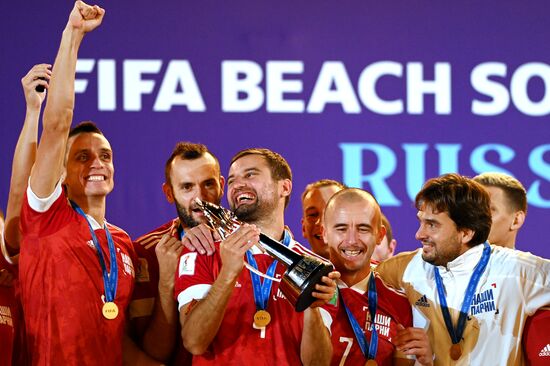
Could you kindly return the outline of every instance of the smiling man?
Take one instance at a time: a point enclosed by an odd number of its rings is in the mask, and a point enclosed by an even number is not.
[[[298,253],[314,255],[295,241],[284,225],[284,214],[292,189],[292,175],[289,165],[281,155],[266,149],[247,149],[236,154],[232,159],[227,182],[227,197],[231,208],[239,219],[246,223],[220,242],[216,242],[212,232],[202,224],[192,229],[183,237],[183,242],[197,248],[203,240],[215,245],[217,250],[210,257],[185,249],[181,257],[177,276],[175,293],[179,302],[183,344],[193,355],[193,365],[249,365],[257,363],[263,365],[329,365],[332,349],[329,334],[318,307],[332,299],[336,286],[333,279],[339,276],[334,272],[328,277],[323,277],[324,285],[317,285],[313,296],[319,299],[302,313],[298,313],[279,290],[279,280],[287,268],[257,247],[260,231],[282,243]],[[271,278],[261,278],[253,272],[243,271],[245,260],[251,266],[266,274]],[[270,316],[257,317],[258,313]]]
[[[345,187],[341,182],[329,179],[323,179],[307,185],[301,197],[302,205],[302,217],[301,221],[302,227],[302,235],[309,243],[313,252],[328,260],[328,247],[322,236],[321,228],[322,224],[322,217],[326,204],[332,195]]]
[[[435,355],[435,365],[520,365],[523,358],[521,346],[522,332],[526,317],[533,314],[537,309],[550,303],[550,290],[548,286],[550,267],[550,261],[530,254],[490,245],[486,242],[491,226],[490,198],[486,190],[479,183],[457,174],[448,174],[428,180],[415,198],[419,228],[415,236],[423,247],[413,252],[402,253],[381,263],[376,269],[390,285],[405,291],[411,305],[415,308],[414,319],[416,325],[426,327]]]
[[[21,245],[20,266],[21,296],[25,318],[28,354],[32,365],[118,365],[122,363],[122,345],[125,323],[125,314],[133,288],[134,274],[132,259],[134,253],[131,241],[125,232],[105,221],[106,197],[114,187],[113,152],[108,141],[92,122],[82,123],[69,132],[73,116],[75,73],[78,50],[85,35],[101,24],[105,11],[99,7],[76,1],[63,34],[51,77],[43,120],[43,130],[21,211],[21,225],[23,240]]]
[[[397,350],[392,339],[396,338],[402,328],[412,326],[412,316],[411,307],[405,295],[390,288],[371,269],[371,257],[376,246],[380,244],[386,232],[381,223],[381,213],[380,208],[374,197],[364,190],[353,188],[347,188],[336,193],[330,199],[325,209],[323,223],[323,237],[329,248],[330,260],[341,274],[338,286],[340,295],[337,307],[325,306],[333,318],[332,332],[333,354],[331,365],[363,365],[369,360],[375,360],[378,365],[411,365],[415,363],[413,355],[417,355],[420,364],[430,365],[432,361],[432,354],[426,334],[424,332],[422,347],[405,345],[410,356]]]
[[[162,188],[168,202],[175,205],[177,214],[176,218],[137,239],[134,244],[140,262],[136,277],[136,287],[130,309],[130,314],[137,339],[147,353],[158,360],[182,366],[190,363],[190,354],[186,352],[181,341],[177,304],[173,297],[175,276],[178,259],[182,249],[181,240],[189,229],[195,227],[204,221],[204,216],[195,203],[196,198],[219,205],[223,195],[224,181],[217,158],[211,153],[205,145],[188,142],[179,142],[165,164],[165,181]],[[199,246],[199,252],[211,254],[215,248]]]

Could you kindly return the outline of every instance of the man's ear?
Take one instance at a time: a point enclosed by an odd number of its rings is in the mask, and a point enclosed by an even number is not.
[[[292,181],[289,179],[282,179],[280,182],[281,189],[281,193],[282,197],[286,197],[290,196],[292,189]]]
[[[220,198],[223,197],[225,188],[225,180],[224,176],[220,175],[219,179],[219,183],[221,188],[221,194]]]
[[[380,225],[380,229],[378,230],[378,234],[377,238],[376,245],[380,245],[382,241],[386,235],[387,231],[386,232],[386,228],[384,225]]]
[[[516,211],[514,215],[514,219],[510,228],[513,231],[518,231],[522,226],[525,220],[525,218],[526,216],[524,211]]]
[[[462,244],[467,245],[472,239],[475,234],[475,231],[471,229],[464,228],[459,231],[462,233]]]
[[[176,201],[175,200],[173,192],[171,185],[165,182],[162,186],[162,189],[168,202],[172,204]]]

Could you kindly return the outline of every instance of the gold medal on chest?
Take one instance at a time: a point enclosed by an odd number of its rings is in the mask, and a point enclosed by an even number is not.
[[[106,302],[105,304],[104,302],[102,309],[102,313],[105,318],[110,320],[115,319],[118,315],[118,306],[113,302]]]
[[[254,325],[258,328],[262,328],[266,326],[270,323],[271,319],[270,313],[265,310],[258,310],[254,315]]]
[[[377,362],[375,360],[371,359],[369,359],[365,364],[365,366],[377,366]]]

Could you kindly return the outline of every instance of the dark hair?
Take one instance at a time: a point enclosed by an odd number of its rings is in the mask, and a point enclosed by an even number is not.
[[[217,165],[218,171],[220,171],[219,162],[217,158],[211,153],[205,145],[197,143],[185,142],[178,142],[174,148],[172,153],[166,162],[165,167],[165,179],[166,183],[171,184],[170,179],[171,168],[171,164],[174,159],[179,156],[183,160],[194,160],[199,158],[207,154],[211,155],[214,159]]]
[[[263,157],[266,161],[270,169],[271,175],[274,180],[279,181],[284,179],[288,179],[292,181],[292,174],[291,169],[287,161],[279,154],[268,149],[262,148],[250,148],[248,149],[242,150],[235,154],[231,160],[230,165],[231,165],[236,161],[241,158],[248,155],[259,155]],[[285,207],[287,207],[289,202],[290,195],[286,197],[285,203]]]
[[[311,183],[306,186],[304,191],[301,196],[301,201],[303,202],[305,198],[306,195],[310,192],[315,189],[319,189],[324,187],[333,186],[333,185],[341,189],[347,188],[346,187],[346,186],[340,182],[335,180],[329,179],[322,179]]]
[[[77,135],[81,133],[96,133],[102,135],[104,134],[101,131],[94,122],[90,121],[84,121],[82,122],[81,122],[71,129],[68,136],[69,138]]]
[[[417,195],[415,201],[416,208],[420,210],[425,205],[430,205],[437,213],[446,212],[456,225],[458,229],[469,229],[474,231],[474,235],[469,243],[471,247],[482,243],[486,241],[492,224],[490,206],[490,199],[489,195],[482,185],[469,178],[453,173],[428,180]]]
[[[386,235],[388,243],[388,245],[390,244],[393,239],[393,234],[391,225],[389,221],[386,216],[382,213],[381,216],[381,220],[383,225],[386,229]]]
[[[520,181],[509,175],[496,172],[485,172],[473,178],[473,179],[484,186],[499,188],[503,190],[506,198],[513,211],[522,211],[527,213],[527,194],[526,190]]]

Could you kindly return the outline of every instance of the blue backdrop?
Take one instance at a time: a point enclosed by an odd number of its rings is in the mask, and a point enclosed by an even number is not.
[[[97,2],[107,10],[103,25],[84,40],[78,65],[75,122],[91,118],[104,130],[115,151],[116,185],[108,199],[107,218],[136,237],[175,216],[175,209],[165,201],[161,188],[164,162],[178,140],[206,143],[218,156],[226,176],[231,155],[246,147],[269,147],[286,157],[294,171],[293,195],[285,220],[301,240],[299,197],[307,183],[322,178],[332,178],[373,191],[394,227],[399,251],[419,247],[414,235],[417,225],[412,199],[426,179],[452,170],[470,176],[485,171],[503,171],[523,181],[529,193],[529,210],[517,247],[550,258],[550,248],[542,230],[547,224],[550,205],[550,55],[547,1],[512,2],[494,1],[433,2],[425,1],[304,1],[160,2],[119,0]],[[63,28],[73,3],[69,1],[43,2],[33,0],[6,4],[0,28],[2,36],[0,111],[3,161],[0,167],[0,205],[5,208],[13,152],[25,111],[20,79],[34,63],[53,62]]]

